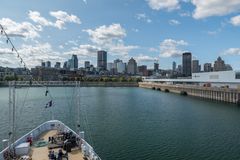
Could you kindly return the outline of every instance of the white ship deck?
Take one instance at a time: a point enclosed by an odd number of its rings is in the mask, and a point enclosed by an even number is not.
[[[65,144],[64,140],[65,139],[60,136],[65,136],[61,133],[67,134],[65,133],[71,133],[78,138],[80,138],[80,141],[74,140],[73,144],[75,142],[76,142],[75,147],[71,148],[71,152],[68,152],[68,160],[85,160],[83,159],[92,160],[101,160],[101,158],[97,155],[93,149],[93,147],[86,142],[83,138],[67,126],[61,122],[57,120],[52,120],[44,123],[34,129],[20,138],[13,144],[10,145],[11,151],[14,146],[17,146],[23,143],[26,143],[28,138],[31,137],[33,140],[33,144],[30,149],[30,153],[24,155],[28,156],[32,158],[32,160],[49,160],[49,151],[54,151],[54,155],[57,155],[59,151],[63,145],[63,143]],[[0,153],[0,160],[10,159],[6,157],[6,154],[9,154],[9,146],[2,151]],[[53,142],[48,143],[49,139],[49,137],[54,137],[55,141]],[[44,143],[44,145],[37,145],[35,144],[40,141]],[[62,149],[62,150],[64,154],[67,152]],[[64,160],[66,160],[65,155],[63,159]],[[55,148],[53,149],[48,149],[50,148]],[[54,142],[56,141],[57,143]]]
[[[52,149],[48,149],[48,146],[40,147],[36,147],[32,146],[31,149],[30,155],[32,159],[33,160],[49,160],[49,159],[48,155],[50,150],[52,150],[56,153],[58,153],[59,148]],[[68,153],[68,159],[71,160],[84,160],[82,152],[81,153],[80,149],[77,148]],[[48,137],[52,137],[56,135],[57,134],[57,130],[51,130],[46,132],[41,135],[40,134],[39,140],[41,140],[48,141]]]

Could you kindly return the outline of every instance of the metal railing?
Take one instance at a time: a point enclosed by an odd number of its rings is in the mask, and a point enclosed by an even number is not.
[[[44,123],[37,127],[20,138],[12,144],[10,145],[10,149],[14,146],[16,146],[27,141],[27,138],[30,137],[34,140],[36,140],[39,136],[41,134],[47,131],[52,130],[57,130],[70,131],[78,137],[80,136],[78,134],[63,123],[60,121],[56,120],[52,120]],[[82,146],[83,155],[89,159],[90,160],[101,160],[101,159],[94,150],[92,146],[89,144],[83,139],[82,138],[82,143],[81,148]],[[0,152],[0,160],[4,160],[4,152],[8,151],[9,149],[9,147],[6,148]]]

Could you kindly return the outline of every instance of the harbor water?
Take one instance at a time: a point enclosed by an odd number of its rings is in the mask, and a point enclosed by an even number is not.
[[[82,87],[80,91],[80,123],[81,129],[85,131],[86,140],[93,146],[100,157],[104,160],[158,160],[162,159],[167,160],[173,160],[177,159],[192,160],[202,159],[213,160],[235,160],[240,159],[240,108],[235,105],[189,97],[171,93],[167,93],[154,90],[140,88]],[[70,127],[75,130],[78,118],[77,109],[75,106],[75,93],[74,88],[54,87],[48,89],[51,96],[45,96],[46,88],[38,88],[20,88],[16,89],[16,136],[19,137],[44,122],[51,119],[52,115],[56,119],[60,120]],[[8,138],[9,125],[8,88],[0,88],[0,140]],[[46,102],[53,100],[54,105],[50,108],[45,108]],[[4,146],[0,145],[1,150]]]

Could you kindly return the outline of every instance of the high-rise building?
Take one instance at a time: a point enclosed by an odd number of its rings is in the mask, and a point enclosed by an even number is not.
[[[41,65],[41,67],[46,67],[46,63],[44,62],[42,62]]]
[[[128,63],[127,69],[127,73],[130,74],[135,75],[137,72],[137,65],[136,61],[132,58],[131,58]]]
[[[205,63],[204,66],[204,72],[209,72],[213,71],[212,64],[210,63]]]
[[[196,73],[200,72],[201,68],[200,70],[201,66],[199,64],[199,60],[192,60],[192,73]]]
[[[103,51],[98,51],[97,54],[97,67],[99,71],[102,70],[106,70],[107,68],[107,52],[102,50]]]
[[[90,68],[90,61],[85,61],[84,64],[85,69],[88,68]]]
[[[110,62],[108,63],[107,64],[107,69],[112,75],[114,72],[114,63]]]
[[[55,66],[54,67],[59,69],[60,67],[61,69],[61,63],[60,62],[56,62]]]
[[[65,69],[67,69],[68,63],[68,61],[65,61],[63,67]]]
[[[183,52],[182,61],[182,70],[183,76],[188,77],[192,75],[191,72],[192,74],[192,69],[191,71],[192,65],[192,54],[189,52],[185,52],[184,54]]]
[[[113,69],[114,67],[114,73],[118,73],[117,70],[117,63],[121,62],[123,61],[119,59],[115,59],[117,60],[114,60]]]
[[[138,66],[138,71],[139,75],[144,76],[148,76],[148,72],[147,67],[146,65],[140,65],[142,66]]]
[[[121,61],[117,63],[117,73],[125,73],[126,71],[126,63],[124,63]]]
[[[154,63],[154,71],[158,71],[159,69],[159,63]]]
[[[225,63],[222,59],[221,57],[218,57],[216,61],[214,62],[214,66],[213,70],[216,71],[225,71],[226,69]]]
[[[46,67],[51,68],[51,62],[49,61],[46,62]]]
[[[175,70],[179,73],[182,74],[182,65],[178,65],[177,69]]]
[[[177,62],[173,61],[172,66],[172,70],[175,71],[176,71],[176,63]]]
[[[70,69],[75,70],[79,69],[78,68],[78,59],[77,55],[74,55],[73,53],[70,64]]]

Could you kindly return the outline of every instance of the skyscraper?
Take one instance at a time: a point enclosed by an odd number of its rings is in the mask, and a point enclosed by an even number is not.
[[[225,71],[226,69],[225,63],[222,59],[221,57],[218,57],[216,61],[214,62],[214,66],[213,70],[216,71]]]
[[[127,69],[127,73],[130,74],[135,75],[137,72],[137,65],[136,61],[132,58],[131,58],[128,63]]]
[[[177,62],[173,61],[172,66],[172,70],[175,71],[176,71],[176,63]]]
[[[74,55],[73,53],[70,63],[70,69],[75,70],[79,69],[78,68],[78,60],[77,55]]]
[[[159,69],[159,63],[154,63],[154,71],[158,71]]]
[[[88,68],[90,68],[90,61],[85,61],[84,64],[85,69]]]
[[[97,68],[100,70],[98,71],[102,70],[106,70],[107,68],[107,52],[102,50],[103,51],[98,51],[97,54]]]
[[[68,63],[68,61],[65,61],[63,65],[63,68],[66,69],[67,69]]]
[[[185,52],[184,54],[183,52],[182,61],[182,70],[183,76],[187,77],[191,76],[192,70],[191,71],[192,65],[192,54],[189,52]]]
[[[193,60],[192,63],[192,73],[196,73],[200,72],[199,61],[197,60]]]
[[[46,62],[46,67],[50,68],[51,66],[51,62],[49,61]]]
[[[126,64],[121,61],[117,63],[117,73],[125,73],[126,69]]]
[[[43,61],[41,64],[41,67],[45,67],[46,65],[45,61],[44,63]]]
[[[212,65],[211,63],[205,63],[204,66],[204,72],[211,72],[213,70]]]
[[[60,62],[56,62],[55,66],[54,67],[59,69],[61,67],[61,63]]]

